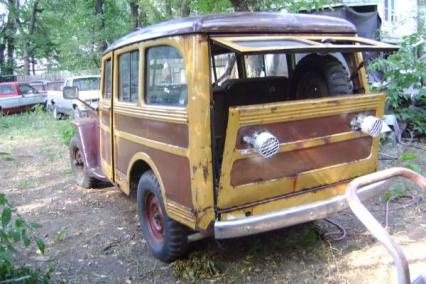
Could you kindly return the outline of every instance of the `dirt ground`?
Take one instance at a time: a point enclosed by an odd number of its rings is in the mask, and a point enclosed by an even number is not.
[[[12,118],[0,117],[0,190],[14,203],[21,214],[31,221],[43,225],[37,232],[46,242],[47,252],[44,256],[32,251],[20,257],[21,262],[44,269],[52,268],[52,282],[79,283],[143,283],[150,282],[167,283],[195,281],[206,277],[205,282],[239,282],[312,283],[394,283],[395,275],[392,261],[383,247],[377,243],[354,216],[348,211],[333,215],[330,219],[342,225],[348,231],[345,240],[336,241],[322,234],[337,231],[324,220],[255,236],[217,242],[210,238],[192,244],[189,257],[172,265],[165,264],[155,259],[150,253],[141,233],[137,219],[135,198],[126,196],[113,187],[87,190],[75,186],[70,171],[67,147],[61,142],[60,131],[65,122],[54,121],[45,115],[29,115]],[[404,199],[390,205],[390,230],[394,238],[403,248],[411,265],[412,278],[426,272],[426,193],[400,182],[395,182],[391,190],[395,195],[409,194],[415,198],[415,204],[401,209]],[[379,221],[384,222],[386,200],[383,195],[367,203]],[[409,162],[418,166],[425,172],[426,154],[420,148],[401,148],[399,150],[415,154]],[[384,148],[385,158],[398,157],[395,147],[391,145]],[[382,161],[382,168],[405,163],[402,159]]]

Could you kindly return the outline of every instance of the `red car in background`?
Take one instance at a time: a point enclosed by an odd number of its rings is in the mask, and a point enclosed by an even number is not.
[[[11,114],[25,111],[33,107],[34,105],[41,104],[41,105],[46,103],[46,94],[38,91],[33,87],[27,83],[23,82],[9,82],[5,83],[0,83],[0,113],[7,114]]]

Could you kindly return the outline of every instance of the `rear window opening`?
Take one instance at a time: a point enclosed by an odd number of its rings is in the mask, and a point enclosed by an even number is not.
[[[362,86],[358,72],[361,67],[356,65],[355,53],[334,52],[330,53],[301,53],[269,52],[244,54],[235,52],[222,46],[213,43],[211,47],[212,55],[211,59],[212,97],[213,119],[212,123],[215,139],[215,147],[218,164],[221,164],[228,118],[229,107],[274,103],[294,100],[307,99],[353,94],[365,92]]]

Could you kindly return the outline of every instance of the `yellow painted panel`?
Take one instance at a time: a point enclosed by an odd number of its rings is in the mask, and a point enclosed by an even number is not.
[[[219,191],[217,199],[217,207],[223,209],[269,198],[304,189],[330,184],[374,171],[377,166],[378,138],[373,139],[370,156],[365,159],[339,165],[335,165],[297,174],[297,181],[292,177],[287,177],[274,180],[260,181],[253,184],[247,184],[236,186],[231,185],[231,174],[234,163],[238,160],[259,156],[259,159],[263,159],[257,154],[249,150],[235,150],[236,141],[239,129],[251,125],[257,126],[274,123],[324,117],[343,114],[367,111],[372,111],[380,118],[383,114],[385,94],[367,94],[365,95],[354,95],[304,100],[238,107],[230,107],[229,116],[221,171]],[[337,133],[326,137],[321,137],[281,144],[279,152],[283,153],[303,150],[354,139],[366,136],[352,130],[352,132]]]

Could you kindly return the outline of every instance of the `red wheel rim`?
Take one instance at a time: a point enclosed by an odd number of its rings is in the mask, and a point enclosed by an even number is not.
[[[164,221],[162,209],[160,204],[158,200],[153,193],[149,193],[145,200],[145,205],[144,209],[145,217],[151,235],[155,241],[159,243],[163,242],[164,238]]]

